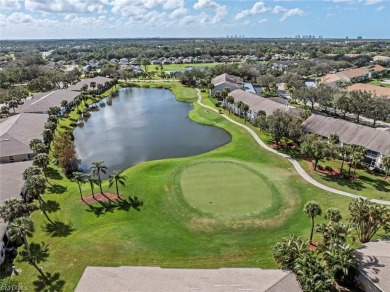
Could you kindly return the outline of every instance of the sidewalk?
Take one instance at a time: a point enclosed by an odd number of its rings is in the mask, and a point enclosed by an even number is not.
[[[390,201],[381,200],[368,198],[363,196],[361,196],[332,188],[324,185],[315,180],[308,174],[305,171],[296,160],[285,154],[281,153],[265,144],[257,135],[251,128],[235,121],[226,115],[221,115],[226,119],[232,123],[241,127],[247,130],[252,136],[259,145],[265,149],[275,154],[283,157],[287,159],[291,162],[298,173],[301,177],[311,184],[326,191],[348,197],[353,198],[360,198],[369,199],[373,202],[381,204],[390,205]],[[199,89],[196,89],[198,97],[198,104],[215,112],[218,113],[218,110],[210,107],[203,104],[201,96]]]

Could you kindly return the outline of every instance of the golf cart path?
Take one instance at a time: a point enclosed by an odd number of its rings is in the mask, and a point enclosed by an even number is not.
[[[353,198],[360,198],[369,199],[374,202],[387,205],[390,205],[390,201],[383,200],[373,199],[339,190],[329,187],[320,183],[307,174],[306,172],[295,159],[292,158],[288,155],[281,153],[265,144],[257,135],[252,129],[247,126],[237,122],[225,115],[221,115],[226,119],[232,123],[241,127],[248,131],[259,145],[268,151],[283,157],[287,159],[291,162],[298,173],[302,178],[311,184],[326,191],[348,197]],[[206,108],[218,113],[218,110],[217,110],[202,103],[202,98],[199,89],[196,89],[198,98],[198,104]]]

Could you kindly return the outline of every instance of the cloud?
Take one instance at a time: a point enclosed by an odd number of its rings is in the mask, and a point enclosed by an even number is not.
[[[262,19],[261,19],[257,22],[260,24],[268,22],[268,19],[264,18]]]
[[[6,19],[8,23],[17,24],[24,24],[33,22],[33,18],[31,15],[20,12],[15,12],[11,14]]]
[[[20,4],[18,0],[0,0],[0,7],[3,11],[4,8],[5,10],[18,9],[20,8]]]
[[[35,11],[49,12],[60,13],[94,13],[103,11],[104,6],[96,1],[88,0],[25,0],[25,6],[28,10]]]
[[[188,14],[188,10],[186,8],[182,7],[181,7],[179,8],[178,8],[171,12],[169,16],[171,19],[180,18],[186,16]]]
[[[380,3],[384,1],[385,0],[360,0],[360,2],[361,2],[365,5],[371,5]]]
[[[374,10],[377,11],[381,11],[385,9],[385,6],[382,5],[378,7]]]
[[[198,0],[193,6],[194,9],[199,10],[206,9],[210,9],[214,11],[215,15],[212,17],[206,14],[203,14],[199,15],[199,22],[203,24],[214,24],[218,23],[224,19],[224,18],[227,14],[227,7],[224,5],[218,4],[217,2],[210,0]]]
[[[237,20],[243,19],[243,18],[257,14],[263,13],[268,11],[272,9],[268,7],[266,7],[264,2],[256,2],[251,9],[245,10],[243,10],[236,15],[235,18]]]
[[[287,9],[281,6],[276,6],[272,9],[272,13],[276,14],[280,14],[279,13],[287,11]]]
[[[280,20],[281,21],[283,21],[292,16],[301,16],[305,15],[304,11],[298,8],[294,8],[292,9],[291,9],[284,13]]]

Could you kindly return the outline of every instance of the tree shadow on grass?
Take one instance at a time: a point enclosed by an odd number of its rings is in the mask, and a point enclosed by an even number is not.
[[[58,170],[51,167],[48,167],[46,171],[46,174],[48,178],[56,180],[61,180],[62,178],[62,177]]]
[[[62,208],[60,208],[60,204],[57,201],[49,200],[45,202],[46,203],[42,205],[45,211],[49,213],[53,213],[58,211]]]
[[[363,175],[358,178],[366,183],[371,185],[379,191],[384,192],[390,193],[390,183],[384,180],[380,177],[373,179],[367,176],[366,176]]]
[[[137,211],[141,211],[141,206],[143,206],[143,201],[142,201],[136,196],[135,195],[133,199],[130,195],[128,199],[129,200],[121,199],[115,201],[111,200],[107,202],[100,201],[96,201],[100,204],[100,206],[96,206],[89,204],[85,202],[89,208],[89,209],[85,210],[88,212],[93,213],[98,217],[107,213],[111,213],[115,211],[116,210],[120,210],[128,212],[131,208]]]
[[[30,245],[30,250],[31,256],[34,262],[38,263],[38,264],[42,262],[46,262],[50,254],[49,255],[48,245],[43,242],[39,243],[31,242]],[[29,262],[28,251],[24,248],[25,249],[20,252],[21,258],[22,256],[22,261]]]
[[[46,280],[42,275],[38,275],[38,279],[37,280],[33,282],[34,288],[35,291],[46,292],[52,292],[63,291],[64,286],[66,282],[60,278],[60,274],[59,273],[55,273],[53,274],[49,272],[45,273]]]
[[[71,223],[70,224],[66,224],[60,221],[55,221],[52,223],[47,223],[43,226],[43,230],[47,233],[50,234],[51,237],[66,237],[70,235],[74,230]]]
[[[359,178],[356,180],[351,180],[350,178],[346,178],[342,176],[338,175],[326,175],[322,178],[326,181],[332,182],[336,183],[341,186],[345,186],[351,189],[359,191],[366,188],[362,182],[358,180],[360,179]]]
[[[62,194],[67,191],[67,187],[57,184],[53,185],[52,185],[47,188],[47,189],[50,193],[61,194]]]

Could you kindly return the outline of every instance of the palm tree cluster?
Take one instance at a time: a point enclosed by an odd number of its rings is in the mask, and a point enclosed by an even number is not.
[[[78,186],[81,201],[83,200],[82,185],[88,182],[91,189],[92,196],[94,196],[94,185],[99,185],[100,193],[104,195],[102,185],[102,181],[101,174],[107,174],[107,167],[104,163],[104,161],[96,161],[91,163],[91,167],[90,168],[91,172],[87,174],[77,171],[73,173],[73,180]],[[125,186],[126,176],[122,175],[122,171],[116,170],[109,176],[109,187],[115,184],[117,196],[121,199],[119,192],[119,185]]]
[[[357,234],[358,239],[363,243],[371,240],[376,233],[382,228],[388,233],[390,230],[390,207],[374,203],[368,200],[360,199],[355,199],[350,202],[349,209],[349,216],[346,222],[342,222],[342,216],[340,212],[337,208],[329,208],[325,213],[324,217],[325,221],[320,224],[315,225],[314,218],[322,215],[322,210],[319,204],[314,201],[310,201],[305,204],[303,210],[311,220],[311,230],[309,240],[304,240],[295,235],[291,235],[284,238],[272,248],[273,258],[280,268],[294,271],[304,291],[331,291],[334,287],[336,283],[347,286],[353,287],[356,283],[358,262],[347,241],[355,242],[354,234]],[[323,238],[318,244],[314,245],[313,241],[313,235],[314,229]]]

